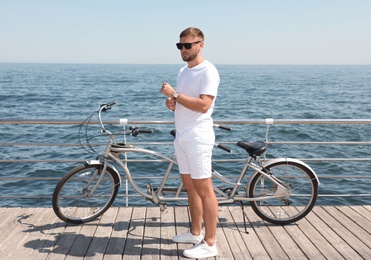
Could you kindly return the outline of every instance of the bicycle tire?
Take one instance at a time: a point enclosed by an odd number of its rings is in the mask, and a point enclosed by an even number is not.
[[[87,197],[85,194],[93,188],[100,176],[100,172],[93,178],[95,172],[101,170],[102,165],[93,165],[83,164],[74,168],[63,177],[58,183],[53,193],[52,202],[54,212],[63,221],[74,224],[80,224],[94,220],[103,214],[111,206],[117,195],[118,189],[120,184],[120,180],[118,174],[113,169],[108,167],[99,185],[91,197]],[[92,181],[91,185],[87,189],[87,184]]]
[[[312,209],[318,197],[318,182],[316,177],[310,169],[300,163],[284,160],[273,163],[265,167],[270,173],[284,183],[284,185],[288,185],[290,192],[284,196],[274,199],[250,201],[250,204],[253,210],[259,217],[268,222],[280,225],[286,225],[297,221],[305,217]],[[258,173],[253,178],[250,183],[249,192],[250,198],[257,197],[271,196],[276,193],[278,185],[262,174]]]

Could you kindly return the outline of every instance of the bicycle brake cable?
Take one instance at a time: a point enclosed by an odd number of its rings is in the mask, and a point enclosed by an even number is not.
[[[83,148],[83,149],[89,153],[96,154],[98,154],[93,148],[90,143],[90,140],[95,137],[95,136],[91,138],[88,138],[88,127],[90,123],[91,119],[94,115],[94,114],[98,112],[94,112],[84,120],[82,124],[81,124],[78,132],[78,136],[80,144]],[[83,127],[85,123],[86,127],[85,125],[85,136],[86,146],[90,149],[87,149],[84,145],[82,141],[81,135],[80,135],[82,127]]]

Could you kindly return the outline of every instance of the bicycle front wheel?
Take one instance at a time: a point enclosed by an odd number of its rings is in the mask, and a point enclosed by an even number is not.
[[[102,165],[92,165],[84,164],[74,168],[61,179],[54,190],[52,201],[54,213],[62,220],[74,224],[80,224],[94,220],[101,215],[111,206],[117,195],[120,182],[118,174],[112,169],[108,167],[106,171],[102,175],[101,171]]]
[[[282,160],[265,167],[286,189],[286,192],[274,182],[272,180],[261,174],[255,175],[250,184],[249,191],[249,195],[252,199],[254,196],[258,200],[250,202],[252,208],[256,214],[264,220],[274,224],[285,225],[299,220],[306,216],[312,209],[316,201],[318,194],[318,182],[316,177],[310,169],[300,163]],[[271,196],[280,196],[277,198],[264,199],[264,197],[269,197]]]

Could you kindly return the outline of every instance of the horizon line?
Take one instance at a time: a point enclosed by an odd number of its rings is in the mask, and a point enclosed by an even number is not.
[[[43,64],[66,65],[183,65],[186,63],[102,63],[68,62],[1,62],[0,60],[0,64],[28,64],[32,65],[33,64],[37,65],[37,64],[41,65]],[[309,64],[287,64],[281,63],[283,64],[276,63],[268,64],[270,63],[265,64],[243,63],[234,63],[236,64],[228,63],[212,63],[215,65],[223,65],[240,66],[238,65],[245,66],[370,66],[371,64],[365,64],[361,63],[359,64],[334,64],[330,63],[326,64],[315,64],[317,63]]]

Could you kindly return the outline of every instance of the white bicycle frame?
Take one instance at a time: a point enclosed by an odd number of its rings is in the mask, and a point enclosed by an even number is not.
[[[101,112],[111,108],[109,107],[116,102],[110,104],[101,106],[98,113],[98,117],[101,128],[101,133],[110,136],[110,140],[105,150],[103,158],[99,160],[86,161],[91,165],[101,165],[100,170],[100,179],[92,190],[90,197],[94,192],[104,176],[107,168],[111,168],[117,175],[120,181],[120,186],[122,186],[122,181],[119,171],[107,161],[111,160],[118,164],[125,173],[125,177],[136,192],[153,203],[162,205],[167,202],[185,201],[188,200],[187,196],[180,196],[183,190],[183,185],[181,181],[179,186],[171,189],[175,194],[171,197],[167,197],[162,195],[167,188],[166,183],[169,178],[171,170],[177,164],[175,155],[171,158],[160,153],[147,149],[136,147],[126,143],[126,133],[125,126],[129,121],[126,119],[120,119],[120,124],[124,125],[124,144],[115,144],[114,141],[115,134],[105,129],[101,116]],[[244,165],[236,182],[231,181],[219,173],[213,170],[212,176],[227,184],[232,185],[232,188],[227,188],[224,192],[214,185],[213,188],[217,195],[218,203],[222,204],[246,201],[254,201],[267,200],[277,198],[286,198],[290,196],[291,188],[272,175],[264,171],[264,168],[278,161],[294,162],[307,168],[313,173],[319,184],[319,179],[315,173],[308,165],[301,161],[289,158],[281,158],[270,160],[261,165],[258,157],[254,158],[249,155]],[[128,167],[127,153],[141,153],[151,155],[161,159],[169,164],[160,184],[158,188],[153,189],[151,184],[147,184],[147,191],[145,192],[137,186]],[[258,174],[263,175],[278,186],[274,194],[270,196],[254,197],[248,197],[250,184],[252,180]],[[255,170],[249,177],[246,185],[245,192],[238,190],[249,168]],[[121,161],[119,154],[124,153],[124,159]],[[253,163],[254,159],[259,162],[259,166]]]
[[[107,161],[111,160],[118,164],[125,173],[125,177],[135,191],[145,198],[156,204],[162,204],[168,202],[186,201],[189,198],[180,196],[184,185],[181,182],[178,187],[171,188],[174,193],[173,196],[169,197],[162,195],[165,190],[166,192],[166,183],[170,175],[171,170],[177,163],[175,157],[171,158],[160,153],[147,149],[136,147],[129,144],[114,144],[114,134],[110,134],[110,141],[106,148],[103,158],[100,160],[94,160],[86,162],[91,165],[103,165],[100,178],[103,178],[107,168],[112,168],[120,180],[120,185],[123,185],[119,171]],[[213,187],[217,195],[218,203],[221,204],[231,203],[243,201],[252,201],[267,200],[277,198],[284,198],[290,196],[290,187],[281,182],[273,176],[262,170],[263,168],[283,159],[282,158],[267,161],[264,165],[257,165],[252,162],[253,158],[249,156],[245,163],[236,182],[229,180],[221,174],[213,170],[212,176],[227,184],[232,185],[232,190],[228,189],[228,192],[220,190],[217,186]],[[160,158],[165,162],[169,163],[166,171],[158,188],[153,189],[151,184],[147,184],[147,191],[145,192],[137,186],[127,165],[127,153],[141,153],[151,155]],[[256,174],[261,174],[276,184],[277,186],[276,192],[271,196],[258,197],[248,198],[250,182]],[[255,171],[250,175],[246,184],[246,188],[245,192],[238,190],[249,168]],[[318,182],[319,182],[317,175],[314,172],[307,164],[295,159],[285,158],[284,160],[288,162],[295,162],[308,168],[312,171]],[[124,160],[120,159],[117,154],[124,153]],[[91,190],[94,192],[95,188]],[[95,185],[99,185],[99,182]]]

